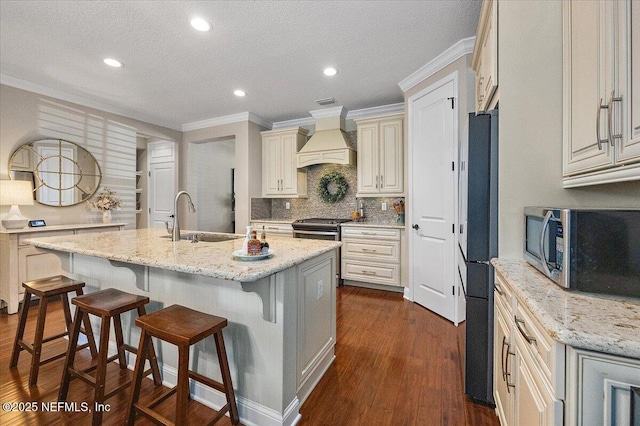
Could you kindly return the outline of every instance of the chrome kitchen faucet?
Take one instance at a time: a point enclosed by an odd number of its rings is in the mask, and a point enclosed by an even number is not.
[[[190,194],[186,191],[181,191],[177,193],[174,202],[174,221],[172,233],[172,241],[180,241],[180,234],[179,215],[178,204],[179,200],[182,195],[186,195],[188,199],[190,213],[195,213],[196,211],[195,205],[193,203]]]

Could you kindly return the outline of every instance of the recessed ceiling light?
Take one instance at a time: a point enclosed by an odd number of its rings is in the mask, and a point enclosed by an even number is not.
[[[329,67],[327,68],[325,68],[323,72],[326,76],[333,76],[337,74],[337,70],[335,68]]]
[[[122,67],[123,65],[121,62],[115,59],[111,58],[106,58],[102,61],[107,65],[108,65],[112,67]]]
[[[246,92],[242,90],[239,89],[234,91],[234,95],[235,95],[239,97],[244,97],[246,94]]]
[[[205,32],[210,30],[211,28],[211,24],[202,18],[195,18],[190,21],[191,26],[195,29],[199,31]]]

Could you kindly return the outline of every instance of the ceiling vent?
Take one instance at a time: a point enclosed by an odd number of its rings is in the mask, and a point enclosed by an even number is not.
[[[331,97],[329,98],[327,98],[315,100],[315,102],[322,106],[334,104],[336,102],[335,98]]]
[[[356,165],[356,152],[351,148],[347,135],[344,130],[346,111],[342,106],[309,112],[316,119],[315,126],[315,131],[309,140],[300,150],[297,155],[297,167],[300,168],[316,164],[324,164],[328,163],[348,165]]]

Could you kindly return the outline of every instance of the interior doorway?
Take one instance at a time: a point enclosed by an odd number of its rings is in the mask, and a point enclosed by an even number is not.
[[[235,232],[235,192],[234,188],[235,162],[235,138],[225,138],[221,139],[193,142],[189,145],[188,164],[188,191],[193,198],[196,209],[197,230],[212,232]]]

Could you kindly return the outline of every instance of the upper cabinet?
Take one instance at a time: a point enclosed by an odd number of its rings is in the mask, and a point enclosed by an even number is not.
[[[476,75],[476,112],[482,112],[493,109],[498,101],[498,96],[496,92],[498,87],[498,7],[497,0],[484,0],[482,6],[480,18],[478,25],[472,61],[472,68]]]
[[[640,180],[640,57],[640,50],[636,49],[640,42],[640,4],[629,0],[616,2],[601,0],[592,2],[576,1],[563,2],[563,57],[564,61],[563,138],[564,151],[563,160],[564,187],[572,187],[635,180]]]
[[[403,144],[403,114],[356,120],[357,128],[357,197],[396,196],[404,196],[404,167]]]
[[[296,154],[305,143],[308,131],[302,128],[287,129],[262,132],[262,198],[307,198],[307,170],[297,169],[296,165],[297,161]]]

